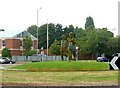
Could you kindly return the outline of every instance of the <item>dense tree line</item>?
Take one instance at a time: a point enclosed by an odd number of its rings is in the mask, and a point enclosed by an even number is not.
[[[68,27],[62,28],[62,25],[61,24],[57,24],[49,23],[48,26],[48,30],[49,42],[49,46],[53,43],[55,39],[59,41],[61,40],[61,37],[63,34],[67,36],[68,38],[69,32],[74,32],[75,28],[74,29],[73,25],[69,25]],[[42,46],[45,50],[47,46],[47,24],[45,24],[39,27],[38,28],[38,40],[39,38],[38,42],[39,40],[39,46],[38,44],[39,50]],[[37,26],[35,25],[31,25],[33,26],[28,27],[27,31],[31,33],[33,36],[37,37]]]
[[[49,40],[49,48],[53,47],[54,49],[55,42],[53,41],[57,41],[60,42],[61,38],[62,35],[66,35],[67,39],[70,32],[74,32],[75,34],[76,39],[77,41],[77,45],[79,48],[79,53],[83,53],[88,54],[88,53],[92,54],[96,54],[98,55],[104,53],[108,54],[112,54],[118,52],[120,52],[120,42],[117,41],[120,40],[120,37],[114,37],[113,33],[107,30],[109,29],[105,28],[96,28],[94,24],[94,22],[92,18],[93,17],[87,17],[86,19],[85,28],[81,28],[75,27],[72,25],[67,26],[63,28],[62,24],[57,23],[59,24],[50,23],[48,24],[49,34],[48,32]],[[42,46],[45,50],[47,46],[47,24],[43,24],[42,26],[38,27],[39,48],[39,50]],[[33,26],[28,27],[27,31],[29,32],[36,37],[37,37],[37,26],[35,25],[31,25]]]

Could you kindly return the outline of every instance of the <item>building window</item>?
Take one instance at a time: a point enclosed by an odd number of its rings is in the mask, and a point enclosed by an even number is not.
[[[23,43],[21,39],[20,42],[20,46],[24,45],[21,43]]]
[[[2,46],[5,46],[5,40],[2,41]]]

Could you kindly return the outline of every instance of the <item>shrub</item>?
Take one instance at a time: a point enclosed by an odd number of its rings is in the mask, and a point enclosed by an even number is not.
[[[7,57],[11,58],[11,54],[9,49],[5,48],[2,50],[2,57]]]

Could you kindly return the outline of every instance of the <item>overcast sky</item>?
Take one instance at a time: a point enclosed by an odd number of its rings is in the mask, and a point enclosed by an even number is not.
[[[93,18],[96,29],[97,28],[107,27],[110,31],[115,32],[115,34],[117,34],[118,24],[118,1],[120,0],[0,0],[0,29],[5,29],[7,36],[10,35],[26,30],[28,27],[37,23],[37,9],[41,7],[42,9],[39,10],[39,26],[46,23],[48,18],[48,22],[51,23],[59,23],[63,25],[64,27],[69,25],[72,24],[72,25],[84,28],[85,20],[86,22],[86,17],[90,16]],[[0,35],[0,36],[4,36],[5,32],[1,32]]]

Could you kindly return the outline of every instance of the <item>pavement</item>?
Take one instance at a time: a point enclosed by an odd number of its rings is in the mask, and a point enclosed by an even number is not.
[[[0,70],[9,70],[9,68],[15,66],[20,65],[25,63],[15,63],[13,64],[0,64]]]
[[[13,66],[16,66],[18,64],[0,64],[0,69],[3,70],[7,69]]]

